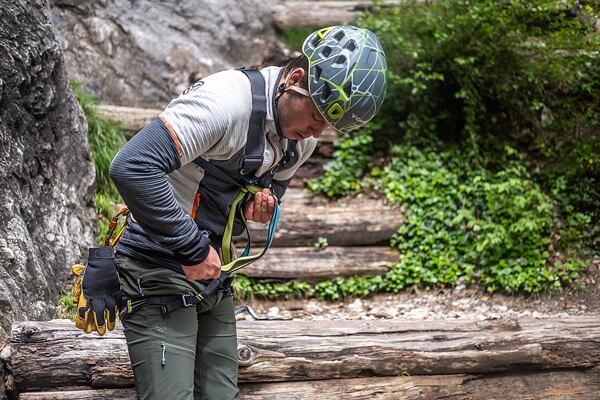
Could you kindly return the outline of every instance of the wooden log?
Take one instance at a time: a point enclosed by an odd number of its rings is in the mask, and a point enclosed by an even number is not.
[[[283,280],[298,279],[310,282],[315,282],[326,279],[356,275],[383,275],[388,271],[387,264],[398,260],[399,254],[388,247],[328,247],[323,249],[312,247],[274,248],[270,249],[264,257],[243,270],[243,274],[254,278]]]
[[[400,207],[389,205],[380,199],[360,198],[331,202],[325,200],[297,190],[289,189],[283,198],[281,210],[281,219],[273,245],[279,247],[312,246],[320,236],[326,238],[330,246],[349,246],[374,245],[384,243],[395,233],[403,222],[404,216]],[[258,243],[265,243],[267,231],[266,225],[257,223],[249,223],[252,240]]]
[[[273,22],[281,30],[294,27],[323,27],[354,22],[359,13],[372,8],[375,1],[367,0],[343,1],[308,1],[304,0],[296,1],[284,1],[272,7]],[[401,4],[401,0],[382,0],[378,2],[380,6],[392,6]]]
[[[459,374],[483,374],[540,370],[590,369],[600,365],[600,318],[582,317],[544,320],[527,319],[516,321],[472,321],[460,320],[438,321],[383,320],[315,321],[238,321],[238,356],[240,363],[239,382],[266,382],[353,378],[376,376]],[[81,333],[69,320],[56,320],[48,322],[23,322],[13,325],[11,344],[11,367],[17,389],[22,392],[64,387],[97,388],[132,387],[133,379],[123,333],[118,329],[102,337]]]
[[[159,109],[143,108],[130,107],[111,105],[99,105],[98,110],[101,116],[117,122],[125,129],[137,132],[155,119],[163,110]],[[325,144],[330,144],[333,142],[338,140],[338,136],[334,129],[326,129],[321,136],[319,140]]]
[[[160,109],[140,108],[110,105],[99,105],[98,110],[101,116],[117,122],[125,129],[137,132],[155,119],[163,111]]]
[[[126,388],[122,389],[74,390],[38,392],[27,392],[19,394],[18,400],[136,400],[136,390],[133,388]]]
[[[447,375],[353,378],[347,379],[294,382],[241,384],[238,400],[336,400],[347,397],[356,400],[414,400],[418,399],[439,400],[490,399],[519,400],[597,400],[600,387],[600,374],[595,370],[567,371],[531,372],[495,376],[454,374]],[[135,389],[112,389],[21,393],[18,400],[135,400]]]

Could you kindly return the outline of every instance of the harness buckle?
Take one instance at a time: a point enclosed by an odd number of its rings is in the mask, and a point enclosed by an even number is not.
[[[190,296],[190,297],[194,298],[194,296],[189,294],[182,294],[181,296],[183,307],[191,307],[196,305],[197,304],[187,303],[189,302],[185,299]]]

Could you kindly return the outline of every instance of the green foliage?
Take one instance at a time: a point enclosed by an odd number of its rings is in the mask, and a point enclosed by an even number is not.
[[[537,178],[548,192],[552,193],[557,200],[559,205],[558,213],[563,222],[558,233],[557,248],[564,252],[574,249],[580,252],[590,249],[600,252],[600,137],[598,136],[585,140],[579,139],[568,142],[539,142],[536,147],[538,164],[537,173]]]
[[[315,27],[293,27],[285,30],[281,32],[280,37],[282,41],[286,44],[286,46],[293,50],[301,52],[303,43],[308,36],[319,28]]]
[[[578,258],[589,248],[598,250],[600,241],[598,175],[600,147],[596,132],[600,126],[600,37],[592,27],[600,14],[598,3],[538,0],[528,2],[484,0],[453,0],[442,2],[405,1],[396,8],[376,9],[358,22],[376,33],[384,45],[390,68],[388,95],[381,112],[368,129],[371,140],[364,148],[344,137],[339,150],[324,177],[309,184],[310,189],[333,197],[357,193],[364,185],[362,177],[374,163],[374,151],[384,151],[384,164],[371,169],[371,176],[378,180],[378,188],[393,202],[407,206],[407,220],[391,241],[403,256],[389,271],[378,290],[397,291],[414,284],[427,287],[477,281],[490,290],[536,292],[560,287],[575,279],[585,263]],[[319,283],[327,298],[337,298],[347,291],[335,282]],[[536,152],[523,153],[504,144],[510,143],[526,150],[534,138],[537,144]],[[554,256],[555,248],[568,256]],[[357,169],[349,166],[360,159]],[[386,148],[386,143],[402,143]]]
[[[551,262],[548,250],[551,235],[555,222],[553,215],[553,201],[532,178],[523,155],[507,146],[504,154],[494,153],[495,157],[486,169],[475,164],[457,150],[433,148],[424,151],[408,144],[393,148],[391,162],[382,170],[377,170],[372,173],[381,177],[381,188],[390,201],[408,205],[406,221],[392,239],[392,243],[403,255],[399,263],[392,267],[387,277],[388,288],[394,291],[416,284],[429,287],[439,284],[454,285],[460,277],[469,283],[478,277],[489,291],[501,289],[511,293],[522,291],[531,293],[557,288],[575,278],[582,265],[575,261],[563,265]]]
[[[78,84],[72,83],[71,89],[85,114],[88,126],[88,136],[94,165],[96,173],[96,206],[98,217],[98,243],[103,243],[110,219],[115,215],[115,204],[123,203],[121,198],[109,175],[110,164],[118,151],[126,141],[123,131],[118,123],[100,116],[97,110],[98,103],[96,99],[84,92]]]
[[[351,276],[353,277],[337,278],[332,281],[324,281],[315,285],[313,295],[319,299],[324,300],[337,300],[352,297],[365,297],[373,293],[379,292],[385,287],[384,278],[381,276],[370,277],[356,276]]]
[[[600,36],[592,28],[600,9],[597,2],[556,1],[552,0],[514,1],[478,0],[450,0],[433,2],[407,1],[395,8],[382,8],[366,15],[359,23],[377,33],[386,51],[390,69],[389,89],[381,117],[387,132],[397,136],[397,127],[401,126],[403,132],[418,137],[434,133],[440,137],[476,137],[505,138],[512,135],[522,140],[551,133],[561,136],[565,134],[592,134],[600,127]]]
[[[76,306],[73,301],[73,297],[71,293],[70,292],[66,293],[66,292],[60,294],[58,300],[58,304],[60,308],[62,308],[70,319],[74,320],[75,316],[76,308]]]
[[[318,237],[315,243],[314,242],[314,247],[323,249],[328,247],[328,241],[326,237],[320,237],[322,236]]]
[[[336,149],[334,153],[334,159],[325,165],[326,174],[321,178],[314,180],[307,180],[307,185],[309,189],[317,193],[321,193],[329,197],[342,197],[346,195],[355,194],[359,193],[361,189],[361,180],[366,170],[372,163],[373,144],[372,129],[364,129],[351,136],[342,137],[340,141],[335,144]]]
[[[310,285],[304,282],[296,281],[291,281],[283,283],[273,283],[259,282],[248,277],[242,274],[237,274],[232,284],[237,298],[248,300],[254,296],[259,298],[271,300],[284,299],[294,299],[312,296],[312,289]]]

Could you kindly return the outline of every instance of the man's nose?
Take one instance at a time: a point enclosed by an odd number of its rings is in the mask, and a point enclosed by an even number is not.
[[[323,132],[328,126],[327,123],[323,122],[324,123],[319,123],[312,126],[311,128],[312,136],[316,138],[319,138]]]

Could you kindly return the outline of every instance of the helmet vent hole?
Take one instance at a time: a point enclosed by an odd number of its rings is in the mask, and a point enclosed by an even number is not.
[[[331,47],[327,46],[323,48],[321,53],[322,57],[328,58],[332,51]]]
[[[356,42],[353,40],[352,40],[348,42],[344,48],[352,52],[357,48]]]
[[[335,61],[335,64],[345,64],[346,62],[346,56],[342,55],[341,55],[337,57]]]
[[[331,88],[327,84],[323,86],[322,97],[323,100],[327,100],[330,97],[331,93]]]
[[[338,41],[339,41],[345,36],[344,32],[340,30],[340,31],[337,32],[333,37]]]
[[[350,98],[352,93],[352,82],[350,81],[348,82],[347,82],[343,89],[347,97]]]
[[[320,78],[322,72],[322,68],[319,66],[315,66],[314,73],[314,78],[313,80],[314,82],[318,82]]]

